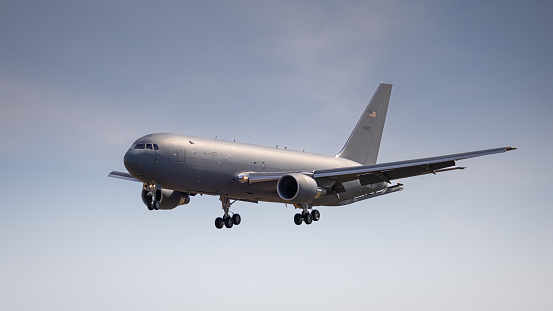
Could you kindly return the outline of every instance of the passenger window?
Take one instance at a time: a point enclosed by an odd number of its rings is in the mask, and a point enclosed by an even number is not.
[[[137,150],[141,149],[145,149],[145,144],[137,144],[134,149]]]
[[[159,150],[159,148],[157,144],[153,144],[154,151],[155,150]]]
[[[151,150],[153,150],[153,148],[152,144],[147,144],[146,147],[146,149]]]

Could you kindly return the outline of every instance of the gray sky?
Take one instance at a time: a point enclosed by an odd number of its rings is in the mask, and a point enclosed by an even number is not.
[[[258,1],[113,1],[4,1],[0,6],[0,115],[3,203],[0,208],[0,310],[222,310],[337,310],[551,310],[553,306],[553,212],[548,193],[551,165],[553,55],[551,3],[544,1]],[[189,205],[170,211],[151,212],[140,202],[140,185],[106,177],[111,170],[123,170],[122,156],[136,138],[152,132],[172,132],[297,149],[332,155],[340,150],[380,81],[395,84],[378,162],[417,158],[512,145],[520,149],[511,153],[463,161],[464,171],[404,179],[405,191],[339,208],[321,208],[321,222],[307,227],[293,224],[294,209],[276,203],[236,203],[232,209],[242,215],[242,225],[231,230],[215,230],[213,220],[222,213],[217,197],[195,196]]]

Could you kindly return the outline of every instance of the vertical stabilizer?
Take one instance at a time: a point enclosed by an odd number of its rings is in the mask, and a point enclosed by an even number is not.
[[[392,84],[380,83],[380,84],[356,126],[342,150],[336,157],[348,159],[359,163],[363,165],[368,165],[376,163],[382,135],[390,97]]]

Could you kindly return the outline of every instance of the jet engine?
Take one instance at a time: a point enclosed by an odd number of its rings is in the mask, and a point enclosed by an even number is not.
[[[299,173],[293,173],[282,176],[277,183],[277,192],[282,199],[291,203],[306,203],[326,194],[326,190],[324,188],[318,187],[317,182],[312,178],[306,175]]]
[[[159,209],[164,210],[170,210],[180,205],[188,204],[190,202],[190,198],[188,194],[177,191],[165,189],[162,189],[157,191],[156,197],[156,201],[160,201],[160,205]],[[145,189],[143,189],[141,194],[142,200],[147,207],[150,203],[152,201],[151,196],[148,195],[149,191]]]

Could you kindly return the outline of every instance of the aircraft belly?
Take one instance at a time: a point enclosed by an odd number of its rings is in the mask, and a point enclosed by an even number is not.
[[[248,199],[253,199],[258,190],[250,188],[248,184],[243,184],[238,181],[233,169],[220,167],[211,164],[209,165],[201,159],[195,161],[187,159],[187,164],[179,163],[163,171],[158,171],[159,174],[158,179],[162,186],[169,189],[177,190],[182,192],[229,196],[233,198]]]

